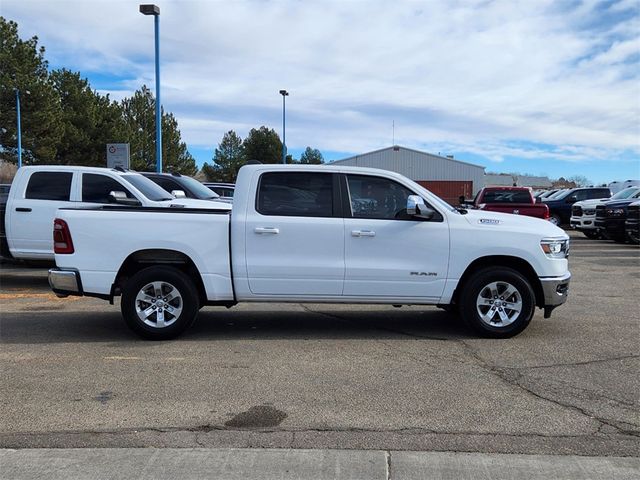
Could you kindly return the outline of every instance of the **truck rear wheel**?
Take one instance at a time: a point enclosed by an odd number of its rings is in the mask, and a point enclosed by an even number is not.
[[[508,338],[517,335],[527,327],[533,317],[535,304],[535,294],[527,279],[515,270],[505,267],[491,267],[476,272],[464,285],[460,298],[460,313],[466,324],[482,336],[494,338]]]
[[[143,338],[154,340],[165,340],[177,337],[193,323],[199,310],[199,303],[197,290],[187,275],[175,268],[163,266],[153,266],[141,270],[128,280],[122,291],[121,310],[124,320],[131,329]]]

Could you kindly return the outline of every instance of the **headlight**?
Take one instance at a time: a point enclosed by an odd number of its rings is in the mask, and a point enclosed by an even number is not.
[[[562,259],[568,257],[569,249],[569,239],[542,239],[540,243],[541,247],[543,251],[549,258]]]
[[[624,215],[625,211],[623,208],[615,208],[611,209],[607,209],[607,214],[610,216],[620,216]]]

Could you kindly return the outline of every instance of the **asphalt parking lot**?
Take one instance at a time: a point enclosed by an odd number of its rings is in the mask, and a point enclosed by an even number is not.
[[[195,325],[182,338],[168,342],[145,342],[132,335],[121,320],[119,306],[88,298],[57,299],[47,288],[46,270],[3,264],[0,277],[1,321],[0,447],[245,447],[410,450],[567,455],[640,456],[639,303],[640,249],[636,246],[589,240],[573,231],[570,266],[573,276],[569,301],[545,321],[540,310],[524,334],[509,340],[476,339],[455,317],[435,308],[337,305],[247,304],[231,308],[203,308]]]

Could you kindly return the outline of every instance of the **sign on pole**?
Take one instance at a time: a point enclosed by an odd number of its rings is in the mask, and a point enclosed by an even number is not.
[[[117,166],[127,169],[130,169],[129,143],[114,143],[112,144],[107,144],[107,168],[114,168]]]

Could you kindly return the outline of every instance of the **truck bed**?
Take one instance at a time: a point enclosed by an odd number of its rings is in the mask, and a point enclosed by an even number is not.
[[[230,301],[234,298],[231,280],[230,263],[229,230],[230,214],[229,210],[208,209],[133,207],[107,207],[86,209],[59,209],[58,216],[66,222],[71,233],[74,249],[74,254],[57,256],[57,267],[82,270],[82,289],[85,294],[110,296],[112,286],[118,272],[113,270],[124,264],[127,259],[135,255],[141,258],[152,255],[161,256],[163,251],[181,252],[193,262],[200,273],[207,298],[211,301]],[[114,225],[118,226],[117,232],[112,229]]]

